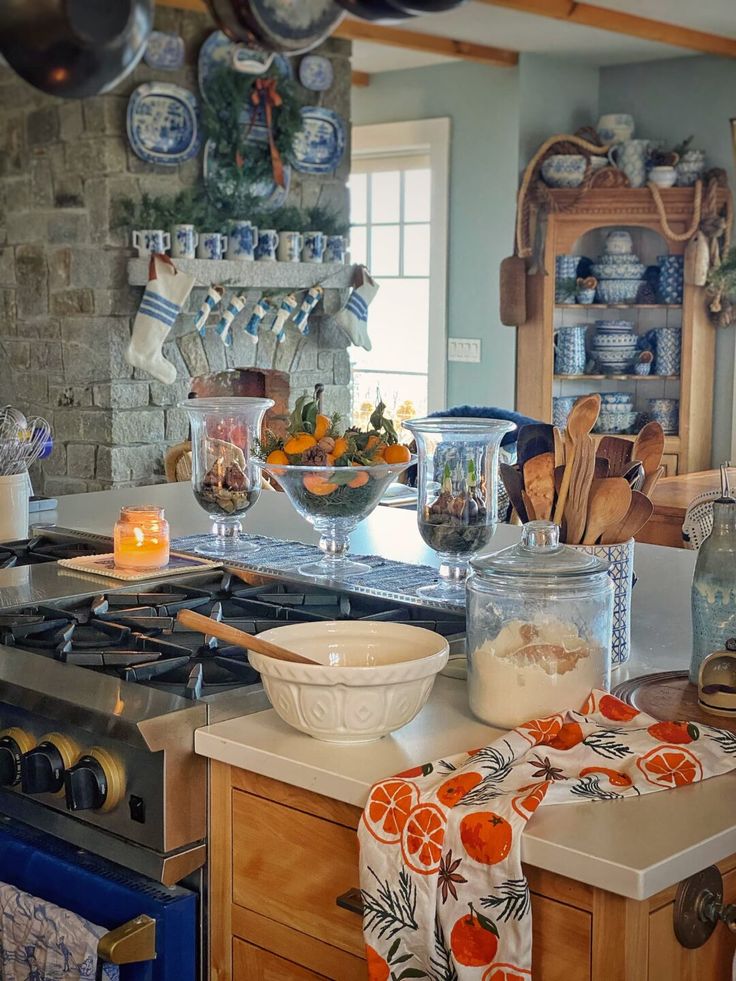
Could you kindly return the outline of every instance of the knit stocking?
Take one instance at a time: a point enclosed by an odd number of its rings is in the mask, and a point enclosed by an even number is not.
[[[242,310],[246,304],[246,297],[242,296],[233,296],[215,328],[223,343],[226,347],[230,347],[232,344],[231,326],[235,318]]]
[[[298,301],[295,294],[288,294],[282,301],[271,328],[272,332],[277,335],[277,342],[280,344],[284,342],[286,333],[285,328],[286,323],[298,306]]]
[[[133,327],[132,336],[125,355],[128,363],[147,372],[165,384],[172,384],[176,378],[176,368],[163,356],[162,346],[194,284],[194,278],[178,270],[170,258],[162,254],[152,254],[149,264],[149,279]]]
[[[294,324],[304,336],[309,333],[309,317],[319,301],[324,291],[321,286],[313,286],[307,293],[299,310],[294,318]]]
[[[261,298],[256,304],[249,320],[245,325],[244,330],[246,334],[254,344],[258,342],[258,332],[263,319],[272,307],[267,298]]]
[[[214,285],[209,288],[208,293],[200,308],[195,321],[195,327],[203,338],[205,336],[208,317],[219,304],[222,300],[224,293],[224,288],[218,285]]]
[[[356,284],[351,293],[345,308],[337,315],[336,320],[338,324],[345,332],[353,345],[358,346],[370,351],[372,346],[368,334],[367,326],[368,308],[379,288],[378,284],[372,278],[365,267],[360,266],[356,273]]]

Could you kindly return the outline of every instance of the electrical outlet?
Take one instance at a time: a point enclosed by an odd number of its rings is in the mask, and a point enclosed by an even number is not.
[[[481,341],[477,338],[448,338],[448,361],[453,362],[478,363],[481,361]]]

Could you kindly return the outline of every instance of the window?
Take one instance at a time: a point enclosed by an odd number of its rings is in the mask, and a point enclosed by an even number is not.
[[[369,311],[370,352],[351,347],[353,421],[363,426],[379,391],[392,416],[399,421],[445,406],[446,374],[447,161],[449,145],[449,120],[441,119],[354,128],[352,171],[349,184],[351,203],[351,261],[365,264],[381,285]]]

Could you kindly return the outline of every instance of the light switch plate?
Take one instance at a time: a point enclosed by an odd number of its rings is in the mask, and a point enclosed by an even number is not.
[[[453,362],[478,363],[481,361],[481,341],[477,338],[448,338],[448,361]]]

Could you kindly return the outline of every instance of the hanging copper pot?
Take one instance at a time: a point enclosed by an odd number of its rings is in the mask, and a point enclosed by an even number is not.
[[[29,84],[49,94],[65,98],[83,98],[107,91],[133,70],[144,52],[153,24],[153,0],[22,0],[4,0],[0,7],[0,51],[12,69]]]

